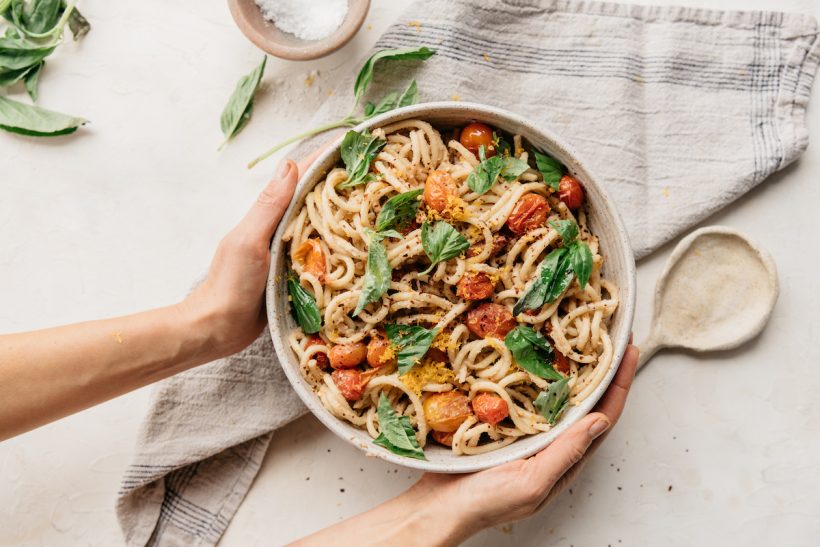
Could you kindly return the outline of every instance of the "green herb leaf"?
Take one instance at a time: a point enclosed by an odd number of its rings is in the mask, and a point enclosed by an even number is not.
[[[435,50],[430,49],[426,47],[411,47],[377,51],[367,60],[357,76],[354,86],[354,107],[360,101],[373,78],[374,69],[377,62],[381,60],[407,60],[414,59],[425,60],[435,54]]]
[[[529,165],[524,161],[518,158],[497,154],[490,158],[486,158],[483,145],[479,147],[479,153],[480,163],[467,178],[468,185],[470,189],[479,194],[484,194],[494,185],[500,175],[508,180],[513,180],[529,168]]]
[[[563,413],[568,405],[568,401],[570,389],[567,378],[563,378],[550,384],[547,390],[540,393],[534,402],[535,406],[541,415],[545,417],[551,425],[554,425]]]
[[[417,103],[419,99],[419,95],[416,81],[414,78],[399,98],[396,104],[397,108],[408,106]]]
[[[375,105],[369,102],[365,105],[364,112],[365,118],[369,118],[394,109],[398,98],[397,92],[391,92],[382,99],[379,103]]]
[[[529,169],[528,163],[519,158],[508,156],[502,156],[498,155],[495,157],[501,157],[503,160],[503,166],[500,175],[508,180],[513,180],[515,179]]]
[[[425,221],[422,227],[421,236],[422,247],[430,260],[431,264],[422,274],[429,273],[436,264],[458,256],[470,246],[470,242],[453,227],[445,221],[439,221],[430,229],[430,223]]]
[[[376,231],[381,232],[388,229],[397,228],[401,229],[407,226],[415,217],[420,204],[418,197],[423,193],[423,189],[419,188],[391,197],[384,205],[378,215],[376,222]]]
[[[27,72],[24,78],[24,86],[32,101],[36,102],[38,97],[38,90],[39,76],[46,61],[41,61],[40,63]]]
[[[63,4],[62,0],[33,0],[25,6],[23,16],[23,21],[27,31],[34,33],[44,33],[53,29],[57,23],[60,14],[63,8]]]
[[[87,19],[82,15],[78,9],[75,6],[69,16],[68,25],[75,42],[90,32],[91,26]],[[63,7],[66,7],[65,2],[63,2]]]
[[[369,239],[368,256],[364,280],[357,306],[352,315],[356,316],[370,303],[378,301],[390,286],[392,271],[385,248],[382,244],[380,235],[368,229]]]
[[[551,221],[550,224],[558,233],[561,237],[564,246],[568,246],[578,238],[579,230],[577,223],[571,219],[563,219],[556,221]]]
[[[252,71],[238,81],[235,89],[221,115],[220,126],[225,138],[220,148],[224,146],[228,141],[241,131],[250,119],[252,112],[254,97],[264,73],[267,56],[263,56],[261,63]]]
[[[370,166],[382,148],[386,145],[386,141],[365,131],[361,133],[351,130],[346,133],[341,145],[341,155],[346,167],[348,179],[339,185],[338,188],[345,189],[368,182],[368,177]]]
[[[592,253],[588,245],[580,240],[577,240],[569,246],[569,258],[572,269],[575,273],[578,279],[579,284],[582,289],[586,286],[592,271],[593,259]]]
[[[545,379],[559,380],[564,377],[553,369],[552,363],[554,359],[554,349],[547,339],[540,333],[536,331],[531,327],[519,325],[509,332],[505,338],[505,344],[512,354],[517,364],[525,370]]]
[[[564,174],[564,167],[559,161],[552,157],[535,150],[533,150],[535,156],[537,169],[541,172],[545,183],[555,191],[559,191],[559,183],[561,178]]]
[[[505,156],[512,156],[513,154],[512,148],[509,142],[500,135],[493,131],[493,145],[494,145],[498,155]]]
[[[537,275],[520,299],[516,303],[512,313],[517,316],[523,311],[538,308],[557,299],[569,285],[572,279],[572,270],[569,258],[568,248],[562,247],[552,251],[542,262]]]
[[[426,329],[420,326],[395,324],[385,324],[385,331],[390,342],[394,346],[398,349],[397,355],[398,367],[399,374],[405,374],[417,363],[423,358],[438,333],[438,329]]]
[[[319,332],[321,327],[322,319],[314,297],[303,288],[296,276],[290,275],[287,281],[293,315],[305,334],[313,334]]]
[[[0,128],[9,132],[30,136],[55,136],[68,134],[74,132],[80,126],[89,122],[86,119],[68,115],[22,103],[0,96]]]
[[[4,37],[0,39],[0,71],[8,71],[26,69],[36,65],[53,52],[56,46],[51,44],[45,45],[37,44],[23,38],[17,37]]]
[[[379,423],[380,433],[373,443],[383,447],[398,455],[426,460],[423,450],[416,439],[415,432],[408,417],[399,415],[395,412],[383,391],[380,395],[377,413]]]

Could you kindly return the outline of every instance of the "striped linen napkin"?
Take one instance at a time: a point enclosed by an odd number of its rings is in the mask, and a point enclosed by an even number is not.
[[[807,146],[806,110],[818,61],[817,22],[809,16],[771,12],[728,12],[672,7],[648,7],[568,0],[419,0],[381,37],[376,48],[428,45],[439,53],[422,65],[381,64],[372,93],[379,97],[381,81],[394,90],[415,76],[424,100],[460,99],[496,105],[517,112],[564,137],[585,159],[619,205],[637,257],[641,257],[729,203],[795,159]],[[240,354],[194,369],[159,384],[140,434],[133,462],[124,474],[116,511],[128,545],[214,545],[227,527],[256,474],[274,431],[306,412],[278,366],[267,332]],[[340,78],[339,91],[316,115],[314,123],[344,116],[352,100],[352,74]]]

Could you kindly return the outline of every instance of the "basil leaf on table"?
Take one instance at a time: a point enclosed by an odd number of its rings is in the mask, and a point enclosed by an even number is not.
[[[316,333],[320,330],[322,320],[320,312],[316,304],[315,298],[302,287],[298,279],[293,275],[288,277],[287,284],[291,302],[291,307],[293,315],[305,334],[312,334]]]
[[[516,303],[513,309],[513,315],[519,315],[522,311],[539,308],[545,304],[555,301],[566,289],[572,280],[573,271],[570,262],[569,251],[565,246],[552,251],[542,262],[535,278],[522,296]]]
[[[75,131],[80,126],[89,122],[84,118],[72,116],[22,103],[0,96],[0,129],[27,136],[55,136],[69,134]]]
[[[352,315],[357,316],[365,306],[380,299],[390,286],[392,270],[388,258],[386,249],[381,242],[382,238],[393,234],[378,234],[368,229],[369,242],[368,247],[368,255],[365,274],[359,299],[356,307]]]
[[[36,102],[38,97],[38,92],[39,76],[46,61],[41,61],[40,63],[26,73],[24,80],[24,85],[26,90],[32,101]]]
[[[552,366],[554,358],[554,349],[547,339],[540,333],[536,331],[531,327],[519,325],[507,334],[504,341],[506,346],[511,352],[518,366],[535,375],[546,379],[559,380],[563,378]]]
[[[424,250],[431,262],[430,266],[420,274],[428,273],[439,263],[448,260],[457,256],[470,247],[470,242],[453,227],[445,221],[439,221],[430,229],[430,222],[426,222],[422,225],[421,238],[422,246]]]
[[[572,270],[574,271],[582,290],[587,284],[592,271],[593,259],[591,250],[587,244],[579,240],[575,240],[569,247],[569,257]]]
[[[263,76],[266,64],[267,56],[265,55],[259,65],[248,74],[240,78],[220,117],[220,126],[225,138],[220,149],[232,138],[241,131],[250,119],[252,114],[254,97]]]
[[[426,329],[420,326],[395,324],[386,324],[385,329],[388,339],[392,345],[398,348],[397,356],[398,366],[398,370],[400,374],[405,374],[424,357],[433,341],[438,334],[438,329]]]
[[[550,384],[547,390],[540,393],[534,402],[535,407],[538,409],[539,413],[547,419],[550,425],[554,425],[563,413],[568,405],[568,401],[570,389],[567,378],[563,378]]]
[[[550,225],[556,230],[561,237],[564,246],[568,246],[577,239],[579,232],[578,224],[573,219],[563,219],[556,221],[550,221]]]
[[[38,64],[55,50],[56,45],[50,44],[43,45],[35,43],[23,38],[17,37],[2,37],[0,40],[0,71],[5,71],[18,70],[31,67]]]
[[[414,104],[418,101],[418,93],[416,81],[414,79],[404,91],[400,97],[397,92],[392,92],[387,95],[377,104],[368,101],[364,108],[364,115],[365,119],[387,112],[393,109]]]
[[[85,35],[90,31],[91,26],[87,19],[82,15],[78,9],[75,6],[68,19],[68,25],[74,40],[76,41]],[[63,8],[67,7],[66,6],[65,2],[63,2]]]
[[[558,192],[560,184],[560,180],[564,173],[564,167],[559,161],[552,157],[533,149],[537,168],[542,175],[544,182],[554,190]]]
[[[418,92],[416,80],[414,79],[403,92],[399,97],[396,103],[396,108],[412,105],[417,103],[419,99],[419,94]]]
[[[423,192],[423,188],[419,188],[391,197],[384,205],[378,215],[376,222],[376,231],[381,232],[388,229],[398,228],[402,228],[415,218],[418,209],[420,205],[418,198]]]
[[[53,29],[57,23],[61,12],[63,8],[63,0],[33,0],[25,6],[23,13],[23,22],[27,30],[33,33],[44,33]]]
[[[368,177],[371,163],[386,144],[385,140],[364,131],[360,133],[350,129],[344,137],[341,146],[341,156],[347,171],[348,179],[337,186],[341,189],[347,189],[368,182],[370,177]]]
[[[421,47],[413,47],[376,51],[366,62],[358,74],[354,84],[354,109],[359,102],[373,78],[374,69],[377,61],[390,59],[395,60],[409,60],[414,59],[425,60],[436,53],[436,51],[423,46]]]
[[[494,185],[500,175],[508,180],[513,180],[529,168],[529,165],[524,161],[518,158],[498,154],[490,158],[486,158],[483,145],[479,147],[479,153],[480,163],[467,178],[468,185],[470,189],[479,194],[484,194]]]
[[[383,391],[380,395],[377,413],[380,431],[379,436],[374,439],[374,443],[387,449],[396,454],[419,459],[426,460],[423,450],[419,445],[409,418],[405,416],[400,416],[395,412]]]

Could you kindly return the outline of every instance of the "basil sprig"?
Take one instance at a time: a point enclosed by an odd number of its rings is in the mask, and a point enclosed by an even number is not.
[[[579,229],[574,220],[569,219],[550,222],[551,226],[557,231],[562,238],[563,246],[552,251],[542,262],[536,277],[513,308],[513,314],[518,316],[523,310],[537,309],[545,304],[554,302],[566,289],[572,281],[573,275],[577,276],[580,287],[584,288],[588,282],[592,269],[593,258],[589,245],[578,239]]]
[[[544,182],[554,190],[558,192],[560,185],[560,180],[564,174],[565,170],[564,166],[557,159],[533,149],[537,168],[542,175]]]
[[[426,221],[422,224],[421,237],[422,246],[424,250],[431,262],[430,266],[420,274],[427,274],[439,263],[448,260],[457,256],[470,247],[470,242],[448,223],[444,221],[438,221],[430,229],[430,223]]]
[[[534,401],[534,405],[538,409],[539,413],[547,419],[550,425],[554,425],[568,406],[568,401],[570,389],[567,378],[563,378],[555,382],[551,383],[546,391],[542,391]]]
[[[304,333],[309,334],[318,333],[321,327],[322,318],[314,297],[303,288],[295,275],[290,275],[287,281],[288,289],[291,301],[291,306],[294,317],[302,329]]]
[[[564,377],[553,369],[552,363],[555,355],[553,347],[545,337],[531,327],[519,325],[507,334],[504,341],[506,346],[511,352],[517,364],[525,370],[545,379],[559,380]]]
[[[370,165],[381,149],[386,145],[386,141],[365,131],[359,132],[351,130],[346,133],[341,145],[341,156],[347,171],[348,179],[337,186],[341,189],[347,189],[368,182],[373,178],[369,171]]]
[[[325,124],[294,136],[278,144],[253,160],[248,164],[248,168],[252,168],[284,147],[290,144],[334,128],[354,126],[372,117],[396,108],[414,104],[420,100],[416,83],[414,79],[401,94],[394,92],[390,93],[376,103],[369,102],[364,106],[362,115],[358,116],[354,115],[354,111],[359,104],[373,78],[375,66],[379,60],[406,60],[415,59],[424,61],[435,54],[435,50],[421,46],[378,51],[371,56],[365,63],[358,74],[354,86],[354,100],[350,113],[342,119]]]
[[[374,439],[373,443],[383,447],[396,454],[403,456],[426,460],[423,450],[416,439],[415,432],[407,416],[400,416],[395,412],[383,391],[380,395],[377,411],[380,432],[379,436]]]
[[[375,227],[378,232],[389,229],[400,229],[405,227],[415,217],[420,204],[417,198],[423,193],[423,187],[393,196],[385,203],[378,215]]]
[[[390,324],[386,324],[385,329],[388,339],[392,345],[398,349],[397,356],[399,374],[405,374],[417,363],[424,357],[438,333],[438,329],[426,329],[420,326],[412,325]]]
[[[498,154],[490,158],[486,158],[484,146],[479,146],[479,153],[480,163],[468,177],[467,182],[470,189],[479,194],[484,194],[492,187],[500,176],[508,180],[513,180],[529,168],[527,162],[513,156]]]
[[[221,115],[220,126],[225,139],[219,149],[224,147],[226,143],[242,130],[251,118],[253,108],[254,98],[265,70],[267,56],[265,55],[257,67],[239,80]]]
[[[63,135],[72,133],[89,121],[83,118],[64,114],[35,106],[22,103],[0,96],[0,129],[23,135],[43,137]]]

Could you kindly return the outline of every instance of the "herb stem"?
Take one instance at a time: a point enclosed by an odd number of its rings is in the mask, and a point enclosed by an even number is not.
[[[354,126],[363,120],[348,115],[347,117],[337,121],[322,125],[307,131],[289,138],[283,141],[248,163],[247,168],[250,169],[254,167],[258,164],[288,145],[298,141],[315,135],[331,129],[348,126]]]
[[[29,37],[37,39],[46,38],[50,38],[56,34],[57,36],[53,44],[56,45],[61,37],[64,28],[74,10],[76,0],[69,0],[62,15],[53,28],[46,32],[42,33],[35,33],[28,30],[25,27],[17,18],[13,12],[12,15],[13,21],[8,21],[15,29]],[[10,0],[4,4],[4,0],[0,0],[0,15],[4,11],[7,6],[11,3]]]

